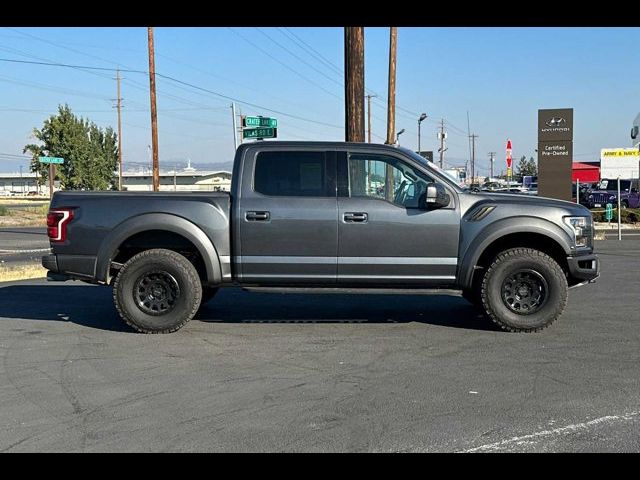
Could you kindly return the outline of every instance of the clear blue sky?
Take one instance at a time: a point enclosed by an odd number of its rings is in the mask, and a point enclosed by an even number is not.
[[[437,150],[436,130],[441,118],[445,118],[449,139],[445,160],[450,165],[462,165],[469,157],[466,114],[469,110],[472,133],[477,133],[476,155],[481,174],[488,174],[487,152],[497,151],[496,169],[502,169],[506,139],[512,139],[514,158],[535,155],[538,108],[574,108],[574,151],[576,160],[596,160],[602,147],[630,147],[629,129],[640,108],[640,67],[635,50],[640,41],[640,28],[402,28],[398,30],[397,95],[397,130],[406,129],[399,142],[404,146],[417,149],[417,117],[424,111],[430,116],[422,125],[422,150]],[[344,139],[343,36],[342,28],[199,28],[155,28],[156,72],[236,99],[243,114],[269,115],[278,118],[280,139],[337,140]],[[116,127],[116,84],[113,72],[0,62],[0,171],[16,171],[28,162],[16,160],[24,145],[33,141],[31,134],[62,102],[99,125]],[[194,162],[228,162],[233,156],[230,100],[158,77],[159,152],[161,167],[168,168],[189,158]],[[4,28],[0,28],[0,58],[66,63],[147,71],[148,65],[146,28]],[[125,72],[122,86],[124,163],[146,162],[151,141],[147,74]],[[388,59],[388,28],[365,28],[365,81],[368,91],[379,95],[372,108],[374,141],[384,142]],[[311,121],[287,117],[285,113]]]

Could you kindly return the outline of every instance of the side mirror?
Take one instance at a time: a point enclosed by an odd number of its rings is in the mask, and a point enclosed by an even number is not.
[[[419,207],[425,210],[436,209],[448,206],[450,202],[450,199],[443,185],[438,183],[428,183],[426,187],[426,191],[420,196]]]

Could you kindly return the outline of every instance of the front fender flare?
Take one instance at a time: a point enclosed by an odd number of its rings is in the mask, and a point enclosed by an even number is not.
[[[460,286],[464,289],[472,287],[473,272],[482,254],[493,242],[506,235],[518,233],[533,233],[543,235],[556,242],[564,251],[566,255],[571,255],[571,237],[567,232],[553,222],[537,217],[512,217],[501,219],[486,226],[473,240],[465,252],[461,252],[462,260],[458,274]]]
[[[162,230],[171,232],[181,235],[193,243],[199,252],[204,262],[208,282],[215,284],[221,283],[222,279],[221,267],[219,257],[214,245],[209,238],[198,226],[182,217],[165,213],[153,213],[132,217],[121,223],[112,230],[102,243],[98,252],[96,266],[96,280],[106,283],[110,282],[109,274],[111,261],[120,245],[128,238],[138,233],[151,230]]]

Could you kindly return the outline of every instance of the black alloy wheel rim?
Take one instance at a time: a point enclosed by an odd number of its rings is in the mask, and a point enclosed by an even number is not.
[[[155,316],[163,315],[173,310],[179,297],[181,292],[177,281],[172,275],[164,271],[147,272],[138,278],[134,285],[133,292],[134,299],[139,309],[144,313]]]
[[[546,302],[548,298],[548,284],[544,277],[539,273],[534,270],[528,269],[520,269],[508,275],[503,281],[501,291],[502,300],[507,308],[520,315],[529,315],[539,311]]]

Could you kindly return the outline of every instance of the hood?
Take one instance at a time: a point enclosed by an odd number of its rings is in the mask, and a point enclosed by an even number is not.
[[[538,207],[551,207],[574,211],[578,210],[583,214],[590,214],[589,210],[585,207],[577,203],[550,198],[531,195],[526,195],[510,193],[499,193],[480,192],[476,193],[467,193],[478,201],[486,201],[504,204]]]

